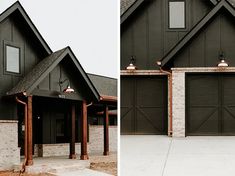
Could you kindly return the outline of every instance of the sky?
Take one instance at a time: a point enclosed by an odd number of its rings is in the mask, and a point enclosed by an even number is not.
[[[29,16],[45,40],[53,51],[61,49],[69,45],[73,51],[86,72],[116,78],[118,77],[117,69],[118,70],[118,23],[118,0],[41,0],[37,1],[27,0],[19,0]],[[0,0],[0,13],[1,13],[17,0]]]

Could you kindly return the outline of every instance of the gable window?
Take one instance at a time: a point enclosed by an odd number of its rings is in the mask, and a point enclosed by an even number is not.
[[[178,0],[169,0],[169,28],[172,29],[182,29],[186,28],[185,21],[186,21],[185,18],[185,1],[180,0],[176,1]]]
[[[20,73],[20,48],[7,45],[6,46],[6,70],[7,72]]]

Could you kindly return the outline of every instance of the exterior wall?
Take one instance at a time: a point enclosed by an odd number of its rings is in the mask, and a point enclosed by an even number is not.
[[[37,44],[39,44],[35,37],[32,37],[31,33],[21,26],[25,24],[18,15],[17,19],[11,15],[0,23],[0,51],[1,49],[0,58],[0,82],[2,83],[0,87],[0,119],[5,120],[16,120],[16,104],[8,102],[1,96],[5,96],[7,91],[11,90],[19,81],[26,74],[43,58],[46,56],[45,51]],[[8,73],[5,73],[4,62],[4,55],[5,51],[4,44],[5,42],[15,45],[20,46],[21,50],[20,52],[22,57],[21,58],[21,74],[17,75]]]
[[[150,1],[145,1],[140,7],[136,9],[133,13],[125,22],[121,24],[121,69],[125,69],[125,67],[129,65],[131,55],[135,56],[136,60],[135,64],[138,68],[142,70],[146,69],[147,70],[156,69],[155,61],[163,57],[178,41],[182,39],[193,26],[201,20],[203,16],[209,12],[214,6],[209,0],[186,0],[186,29],[176,30],[168,29],[168,0],[152,0]]]
[[[89,127],[89,133],[90,139],[89,144],[91,154],[92,153],[103,152],[104,147],[104,143],[103,126],[96,126],[94,125]],[[116,152],[117,150],[117,126],[109,126],[109,151],[112,152]]]
[[[188,117],[185,117],[186,106],[185,101],[185,80],[186,74],[190,72],[193,73],[201,72],[202,73],[224,72],[235,72],[235,67],[222,68],[216,67],[206,67],[208,68],[202,67],[193,67],[191,68],[172,68],[172,75],[173,83],[172,87],[173,99],[173,137],[185,137],[186,133],[185,132],[185,119]]]
[[[44,157],[53,156],[62,156],[69,155],[69,143],[62,143],[60,144],[36,144],[34,147],[34,156]],[[90,125],[89,130],[89,134],[88,153],[103,153],[103,126],[101,125]],[[110,126],[109,129],[109,148],[110,152],[117,152],[117,126]],[[80,155],[81,147],[80,143],[76,143],[75,149],[77,155]]]
[[[18,126],[17,128],[18,123],[17,121],[1,120],[0,121],[0,140],[1,138],[0,147],[0,170],[8,170],[13,169],[13,166],[16,165],[20,164],[20,150],[18,147]]]
[[[214,67],[219,61],[219,53],[224,52],[226,59],[230,66],[235,66],[235,60],[233,59],[235,56],[234,44],[235,42],[235,26],[233,22],[233,16],[227,12],[223,11],[219,11],[217,16],[216,15],[204,26],[202,30],[198,32],[193,39],[180,50],[174,57],[172,62],[173,62],[174,67]]]

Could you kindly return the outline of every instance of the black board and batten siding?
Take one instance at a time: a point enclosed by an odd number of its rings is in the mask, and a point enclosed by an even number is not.
[[[140,5],[140,7],[135,10],[126,21],[123,22],[121,26],[121,70],[125,69],[128,64],[130,63],[130,59],[132,55],[136,57],[136,66],[141,70],[146,70],[157,69],[155,64],[157,60],[162,58],[166,53],[170,51],[181,38],[187,34],[192,27],[200,21],[202,17],[208,13],[213,7],[212,3],[206,0],[186,0],[186,29],[181,29],[177,30],[168,29],[168,0],[150,0],[152,1],[147,1]]]
[[[234,48],[235,38],[235,29],[234,18],[229,12],[222,8],[195,36],[190,40],[186,46],[182,48],[179,52],[174,58],[174,67],[215,67],[219,60],[219,56],[220,52],[223,52],[226,58],[226,60],[229,64],[229,66],[235,66],[235,52]]]
[[[13,119],[17,118],[16,113],[16,103],[3,100],[3,96],[5,96],[7,91],[8,91],[17,84],[20,79],[33,68],[33,66],[39,62],[39,61],[46,56],[46,53],[38,43],[34,36],[32,38],[32,33],[22,28],[26,24],[21,19],[17,17],[17,13],[16,12],[6,19],[0,23],[0,80],[0,115],[0,119]],[[5,50],[4,43],[8,43],[7,42],[21,46],[22,59],[21,74],[19,75],[5,73],[4,62],[4,56]]]

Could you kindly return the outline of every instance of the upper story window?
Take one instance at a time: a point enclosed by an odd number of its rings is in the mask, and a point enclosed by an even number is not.
[[[4,40],[3,42],[4,44],[4,74],[19,76],[22,76],[22,74],[24,71],[24,49],[22,44],[9,41]]]
[[[6,46],[6,71],[9,72],[16,73],[20,73],[20,48],[7,45]]]
[[[185,22],[186,24],[185,15],[185,1],[175,0],[169,0],[169,28],[172,29],[182,29],[186,28]]]

